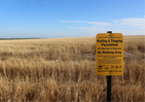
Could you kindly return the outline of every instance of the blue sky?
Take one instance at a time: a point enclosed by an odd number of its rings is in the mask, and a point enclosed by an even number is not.
[[[56,38],[63,37],[77,37],[92,36],[96,36],[97,33],[105,33],[110,30],[112,30],[114,34],[115,33],[122,33],[125,35],[145,35],[145,0],[0,0],[0,38],[14,38],[19,37],[17,38],[28,37],[45,37],[49,38],[58,37]]]

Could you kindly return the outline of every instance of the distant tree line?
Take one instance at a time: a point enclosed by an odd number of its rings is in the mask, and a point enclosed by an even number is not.
[[[0,38],[0,40],[15,40],[28,39],[42,39],[40,38]]]

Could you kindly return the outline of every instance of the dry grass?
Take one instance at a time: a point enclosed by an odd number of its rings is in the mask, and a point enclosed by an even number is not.
[[[22,40],[4,41],[0,41],[0,101],[86,101],[97,101],[106,101],[106,76],[100,76],[96,75],[95,50],[96,52],[95,43],[95,37],[88,37],[86,38],[68,38],[52,39]],[[121,76],[112,76],[112,101],[144,101],[145,89],[145,57],[144,53],[145,49],[145,36],[124,36],[124,74]]]

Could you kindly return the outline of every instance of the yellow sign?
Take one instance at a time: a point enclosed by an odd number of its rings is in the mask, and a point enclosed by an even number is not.
[[[97,33],[96,40],[96,67],[97,75],[122,75],[123,73],[123,34],[119,33],[99,33],[98,35]]]

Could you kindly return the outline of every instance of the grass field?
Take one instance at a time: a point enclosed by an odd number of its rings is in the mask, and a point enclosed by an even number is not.
[[[95,60],[96,56],[96,44],[95,37],[85,37],[83,38],[65,38],[43,39],[39,39],[17,40],[4,40],[0,41],[0,101],[62,101],[81,101],[85,102],[94,101],[106,101],[106,76],[100,76],[96,75],[96,64]],[[112,101],[145,101],[145,35],[139,36],[124,36],[124,72],[122,76],[112,76]]]

